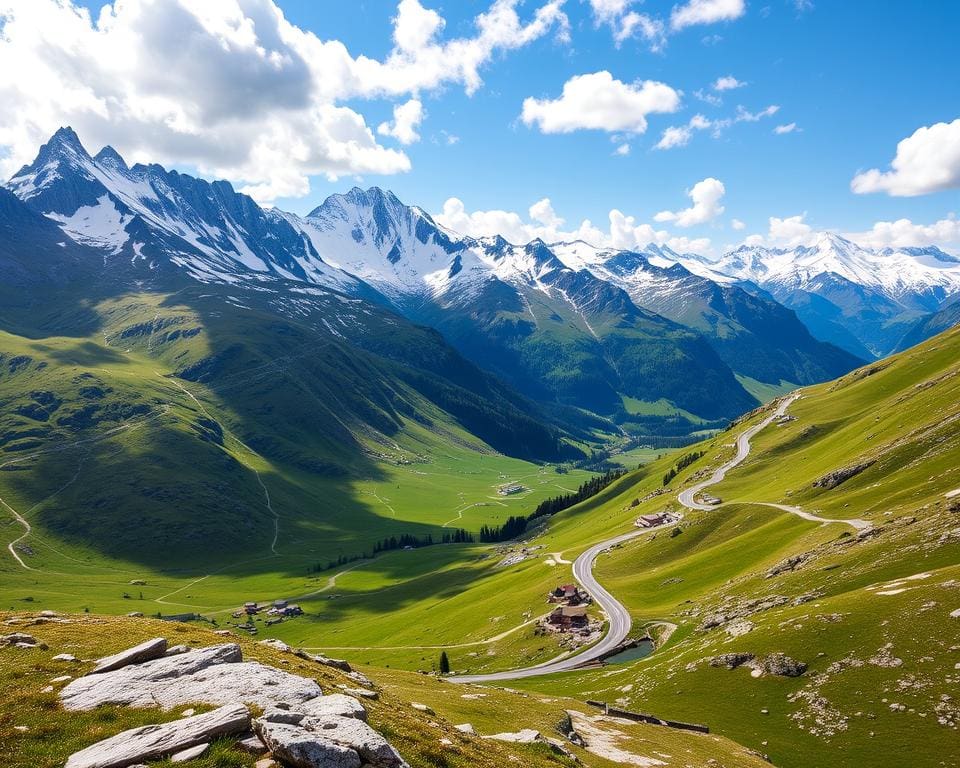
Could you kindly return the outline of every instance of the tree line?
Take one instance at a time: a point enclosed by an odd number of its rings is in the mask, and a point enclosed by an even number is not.
[[[360,560],[370,559],[378,554],[407,547],[416,548],[437,544],[460,543],[474,543],[475,539],[473,534],[462,528],[446,530],[438,541],[432,534],[427,534],[423,537],[419,537],[406,533],[385,538],[374,545],[372,555],[366,552],[350,555],[341,555],[335,560],[328,561],[326,565],[319,563],[312,567],[308,568],[308,572],[320,572]]]
[[[439,542],[429,533],[422,538],[406,533],[385,538],[374,545],[374,554],[408,547],[415,548],[433,545],[437,543],[474,543],[474,535],[462,528],[452,530],[444,532]]]
[[[705,455],[705,451],[695,451],[681,457],[673,468],[672,466],[663,477],[663,486],[667,486],[681,471],[689,466]]]

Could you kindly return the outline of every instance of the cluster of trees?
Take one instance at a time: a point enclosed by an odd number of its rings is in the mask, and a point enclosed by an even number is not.
[[[331,560],[325,565],[319,563],[308,569],[308,572],[319,572],[330,569],[363,559],[369,559],[380,553],[404,548],[409,546],[415,548],[442,543],[473,543],[475,539],[474,535],[465,529],[458,528],[445,531],[440,539],[436,539],[429,533],[423,537],[419,537],[409,534],[402,534],[388,537],[376,543],[372,555],[365,552],[348,556],[342,554],[335,560]]]
[[[597,494],[616,480],[626,474],[626,470],[617,468],[587,480],[575,492],[547,499],[540,503],[529,516],[511,516],[500,526],[482,526],[479,535],[480,542],[500,542],[516,538],[525,532],[530,522],[542,517],[551,516]]]
[[[530,518],[522,516],[510,516],[501,526],[494,526],[482,525],[479,534],[479,540],[484,543],[506,541],[517,537],[525,532]]]
[[[613,469],[603,474],[589,479],[579,486],[575,492],[547,499],[541,502],[530,515],[529,519],[553,515],[595,495],[619,478],[626,474],[626,469]]]
[[[474,543],[474,537],[470,532],[461,528],[444,532],[439,542],[429,533],[422,538],[409,534],[403,534],[386,538],[374,545],[374,555],[382,552],[410,547],[416,548],[433,545],[437,543]]]
[[[706,453],[703,451],[695,451],[681,457],[678,461],[675,466],[670,468],[664,476],[663,481],[663,486],[667,486],[681,471],[689,466],[702,457]]]
[[[371,556],[365,552],[347,556],[342,554],[335,560],[329,560],[326,564],[318,563],[315,566],[308,568],[308,573],[315,572],[319,572],[332,569],[358,560],[369,559]]]

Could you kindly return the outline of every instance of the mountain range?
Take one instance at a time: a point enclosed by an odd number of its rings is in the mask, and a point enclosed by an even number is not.
[[[436,330],[461,355],[537,406],[547,420],[562,429],[607,423],[606,430],[645,435],[681,435],[728,420],[753,407],[767,393],[832,378],[899,347],[904,339],[922,340],[944,324],[933,317],[960,296],[960,261],[934,247],[873,251],[833,234],[821,234],[814,244],[787,250],[744,246],[716,260],[655,245],[634,251],[599,248],[584,242],[513,244],[498,236],[473,238],[445,229],[426,212],[377,187],[333,195],[305,216],[262,207],[224,181],[210,182],[154,165],[129,165],[109,146],[91,157],[72,128],[62,128],[41,148],[35,160],[11,177],[6,187],[26,208],[55,225],[72,246],[98,253],[107,281],[158,289],[195,284],[243,287],[289,318],[303,313],[304,296],[335,292]],[[324,316],[316,320],[353,344],[353,337]]]
[[[785,249],[743,246],[714,261],[695,255],[678,256],[677,260],[696,273],[722,283],[739,285],[760,295],[769,295],[795,312],[817,338],[829,341],[863,358],[882,357],[899,348],[907,333],[921,341],[930,336],[922,334],[923,325],[927,318],[960,298],[960,260],[933,246],[922,248],[868,249],[833,233],[820,233],[811,245]]]
[[[447,230],[420,208],[403,204],[392,193],[376,188],[332,196],[305,217],[261,207],[223,181],[209,182],[154,165],[129,165],[109,146],[91,157],[71,128],[62,128],[6,185],[19,201],[57,226],[69,244],[98,253],[108,282],[158,289],[178,289],[186,284],[220,285],[252,292],[288,318],[302,313],[304,296],[333,291],[437,330],[459,353],[538,406],[549,422],[566,428],[595,426],[597,416],[612,430],[624,429],[635,434],[679,435],[730,419],[754,406],[767,391],[841,376],[871,354],[865,346],[826,342],[811,333],[766,281],[721,273],[725,266],[653,246],[640,252],[603,250],[584,243],[510,243],[500,237],[472,238]],[[930,301],[950,295],[950,287],[930,288]],[[351,334],[332,327],[333,318],[318,319],[352,344]]]

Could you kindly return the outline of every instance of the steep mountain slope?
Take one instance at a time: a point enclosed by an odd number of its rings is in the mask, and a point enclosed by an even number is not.
[[[218,181],[212,183],[154,165],[128,165],[110,146],[91,158],[72,128],[60,128],[40,150],[34,162],[18,171],[6,186],[32,208],[57,222],[65,233],[76,242],[103,250],[113,262],[141,262],[153,270],[184,272],[201,281],[234,282],[239,278],[278,277],[357,289],[350,277],[324,265],[307,241],[279,212],[260,208],[250,197],[236,193],[228,182]]]
[[[413,325],[376,305],[317,286],[268,278],[253,286],[202,284],[181,275],[177,285],[159,277],[149,292],[143,285],[155,271],[140,261],[118,268],[98,250],[66,240],[57,226],[5,191],[0,196],[0,231],[17,233],[0,243],[4,303],[0,318],[0,481],[13,508],[32,509],[35,526],[74,546],[95,548],[115,559],[193,563],[223,559],[237,546],[260,546],[276,523],[258,471],[273,477],[272,497],[294,513],[299,525],[326,525],[329,539],[370,546],[376,528],[363,520],[363,506],[350,499],[353,481],[385,476],[383,466],[420,459],[437,449],[547,460],[577,455],[523,398],[458,355],[435,330]],[[393,531],[421,532],[421,525],[397,526]],[[366,524],[372,538],[357,537]]]
[[[636,304],[704,334],[720,357],[737,373],[765,383],[812,384],[841,375],[863,361],[829,344],[817,341],[791,311],[771,299],[753,295],[738,286],[710,280],[691,272],[678,262],[682,257],[665,247],[650,246],[645,253],[596,249],[583,242],[553,245],[553,250],[564,263],[589,270],[598,277],[624,289]]]
[[[687,255],[680,260],[692,271],[718,281],[741,281],[758,286],[788,307],[792,308],[818,338],[832,342],[856,355],[867,349],[873,356],[882,356],[895,349],[904,333],[923,315],[934,312],[960,294],[960,261],[935,247],[869,250],[831,233],[823,233],[812,246],[783,249],[743,246],[715,262]]]
[[[909,329],[900,342],[898,351],[902,351],[922,342],[960,323],[960,300],[945,307],[939,311],[922,319]]]
[[[457,238],[438,226],[424,211],[403,205],[395,196],[375,188],[333,196],[299,222],[322,259],[372,286],[409,318],[435,327],[468,357],[535,399],[586,409],[607,416],[619,413],[624,396],[646,401],[666,399],[681,408],[709,419],[729,418],[754,402],[701,336],[636,305],[626,292],[586,271],[569,269],[541,240],[517,247],[500,238]]]
[[[334,196],[305,218],[261,208],[223,182],[210,183],[152,165],[128,165],[109,146],[91,158],[71,128],[59,130],[41,149],[35,162],[16,173],[7,186],[32,209],[58,224],[67,238],[100,251],[113,269],[151,284],[175,284],[184,276],[209,284],[258,286],[261,291],[288,292],[295,283],[330,288],[373,301],[440,330],[468,357],[563,416],[565,423],[583,422],[582,409],[608,417],[622,412],[622,397],[653,401],[667,400],[684,410],[710,420],[730,419],[755,402],[699,335],[635,306],[624,292],[588,274],[574,274],[540,243],[520,247],[483,243],[446,232],[420,209],[408,207],[379,188]],[[542,317],[530,319],[528,309],[536,306]]]

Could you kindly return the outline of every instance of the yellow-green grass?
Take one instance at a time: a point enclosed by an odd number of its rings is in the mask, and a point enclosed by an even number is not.
[[[329,634],[330,620],[348,610],[365,626],[364,616],[422,601],[420,625],[430,634],[444,628],[443,619],[433,608],[459,571],[458,584],[485,582],[496,560],[476,561],[492,547],[435,546],[327,567],[369,552],[382,538],[405,533],[439,540],[448,530],[498,524],[511,515],[528,515],[544,498],[572,491],[591,474],[578,469],[566,472],[497,454],[421,398],[419,419],[410,419],[388,444],[372,435],[359,435],[374,460],[349,476],[332,476],[269,460],[255,450],[235,409],[235,387],[262,376],[257,369],[207,385],[170,376],[182,356],[201,358],[210,352],[207,333],[179,337],[173,349],[157,340],[160,334],[125,335],[129,323],[146,318],[151,328],[177,327],[206,319],[163,296],[147,294],[106,301],[96,308],[106,321],[101,336],[28,338],[0,333],[0,350],[16,376],[0,376],[0,400],[8,410],[36,407],[27,391],[51,391],[64,402],[82,399],[82,390],[96,387],[101,402],[140,409],[133,416],[119,415],[69,441],[41,413],[30,430],[18,425],[3,437],[9,447],[0,463],[0,530],[3,544],[17,540],[23,568],[5,548],[0,552],[0,605],[105,613],[199,613],[221,621],[246,599],[301,598],[311,617],[276,628],[313,644],[344,639]],[[89,497],[97,494],[128,511],[122,518],[105,518]],[[179,499],[149,496],[157,476],[174,489],[182,481],[184,491]],[[200,423],[221,425],[222,444],[196,438]],[[326,601],[331,576],[354,567],[337,586],[338,603]],[[145,519],[176,543],[143,539]],[[505,498],[495,491],[505,482],[520,482],[528,490]],[[363,630],[345,641],[363,645],[383,635]],[[477,610],[476,625],[464,624],[463,632],[479,631],[488,618]],[[32,526],[30,534],[14,516],[14,509]],[[83,536],[62,524],[86,526]]]
[[[84,616],[65,617],[72,623],[38,623],[23,614],[16,615],[23,620],[9,629],[30,633],[49,647],[45,649],[0,648],[0,738],[6,763],[15,768],[51,768],[62,765],[71,753],[129,728],[178,719],[187,707],[202,711],[211,707],[203,705],[184,705],[169,711],[103,706],[89,712],[66,712],[58,705],[57,692],[65,683],[51,680],[65,674],[79,675],[91,668],[90,662],[71,663],[52,660],[57,653],[69,653],[83,660],[110,654],[154,636],[165,636],[170,642],[201,646],[223,643],[226,639],[198,626],[142,619]],[[407,692],[386,684],[376,701],[365,701],[371,725],[385,734],[414,768],[433,768],[437,766],[480,766],[496,768],[515,760],[540,768],[570,764],[542,747],[491,743],[458,732],[442,715],[428,718],[410,707]],[[329,667],[281,653],[241,637],[229,639],[241,643],[245,660],[255,660],[316,680],[325,692],[336,692],[339,685],[356,686],[354,682]],[[257,758],[236,748],[230,738],[216,743],[206,756],[183,765],[199,768],[238,768],[252,766]],[[417,680],[437,689],[446,685],[438,681]],[[448,747],[441,744],[443,737],[453,742]],[[0,615],[3,621],[13,617],[10,613]]]
[[[952,492],[960,487],[960,376],[956,375],[960,332],[955,330],[903,355],[853,373],[835,383],[807,389],[789,411],[797,420],[768,427],[753,440],[753,453],[712,491],[728,502],[709,512],[687,512],[678,536],[650,533],[599,558],[597,578],[627,605],[639,626],[658,619],[679,625],[666,646],[633,665],[543,679],[516,681],[518,689],[559,692],[612,701],[667,717],[704,722],[721,733],[769,755],[775,764],[841,766],[957,765],[960,683],[960,626],[950,614],[960,608],[960,502]],[[656,488],[672,457],[637,472],[639,481],[560,515],[544,540],[548,548],[571,546],[579,530],[592,540],[626,528],[636,513],[677,506],[672,495],[657,496],[631,509],[629,501]],[[751,677],[748,671],[709,667],[708,658],[733,651],[766,655],[780,651],[810,665],[801,678]],[[784,595],[786,602],[748,616],[753,628],[740,636],[701,628],[705,617],[753,600]],[[707,455],[673,481],[672,493],[732,455],[733,436],[763,416],[761,412],[700,447]],[[750,501],[792,504],[831,519],[861,518],[874,523],[874,532],[861,538],[844,522],[818,524]],[[831,490],[812,485],[827,473],[873,460],[874,464]],[[800,560],[775,572],[792,555]]]
[[[777,383],[763,382],[745,375],[739,374],[735,374],[737,380],[749,393],[762,403],[766,403],[775,398],[796,389],[799,385],[785,380],[781,380]]]

